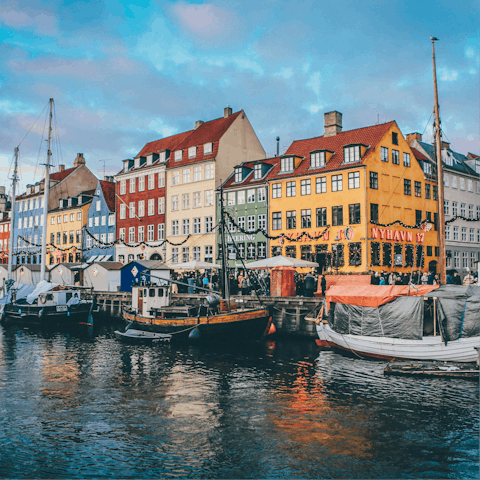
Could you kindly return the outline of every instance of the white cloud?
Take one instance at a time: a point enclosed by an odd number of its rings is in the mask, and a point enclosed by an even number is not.
[[[447,81],[455,81],[457,80],[459,76],[459,72],[455,70],[453,70],[446,68],[443,68],[439,69],[439,76],[440,80]]]
[[[321,95],[320,94],[321,80],[321,76],[320,72],[317,71],[310,75],[310,79],[309,80],[306,84],[306,86],[312,89],[317,96]]]
[[[286,80],[290,79],[293,75],[294,74],[293,69],[289,67],[290,68],[283,67],[272,76],[284,78]]]

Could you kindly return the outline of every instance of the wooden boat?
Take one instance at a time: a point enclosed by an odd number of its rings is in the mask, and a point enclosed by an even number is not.
[[[415,364],[404,362],[393,362],[386,365],[384,371],[384,375],[424,377],[439,377],[458,378],[469,379],[479,381],[479,368],[474,364],[449,363],[441,362],[424,362]]]
[[[135,343],[149,343],[166,342],[170,342],[171,338],[171,335],[159,333],[150,332],[142,330],[131,329],[127,329],[125,332],[115,331],[115,334],[119,339]]]

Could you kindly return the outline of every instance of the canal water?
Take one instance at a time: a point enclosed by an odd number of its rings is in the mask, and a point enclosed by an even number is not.
[[[0,478],[376,478],[479,478],[479,383],[457,379],[416,379],[383,376],[384,362],[344,357],[329,351],[320,351],[313,340],[280,340],[246,346],[206,348],[165,344],[153,346],[124,345],[115,338],[112,325],[92,330],[46,331],[0,326]]]

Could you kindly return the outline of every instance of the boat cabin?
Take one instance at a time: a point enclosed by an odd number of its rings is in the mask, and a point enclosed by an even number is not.
[[[166,307],[170,306],[171,296],[171,290],[169,285],[160,285],[147,282],[140,282],[140,284],[132,284],[132,309],[142,316],[152,317],[157,316],[156,312]]]

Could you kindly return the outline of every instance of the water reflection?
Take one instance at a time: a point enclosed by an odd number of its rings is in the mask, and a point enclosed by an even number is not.
[[[165,344],[153,346],[125,345],[115,340],[112,327],[98,327],[92,332],[77,331],[50,332],[0,327],[0,409],[4,427],[0,432],[0,477],[133,477],[284,478],[299,477],[320,478],[475,477],[478,472],[478,386],[463,381],[415,380],[382,376],[384,363],[342,357],[331,352],[319,352],[313,342],[272,341],[249,346],[206,348]]]

